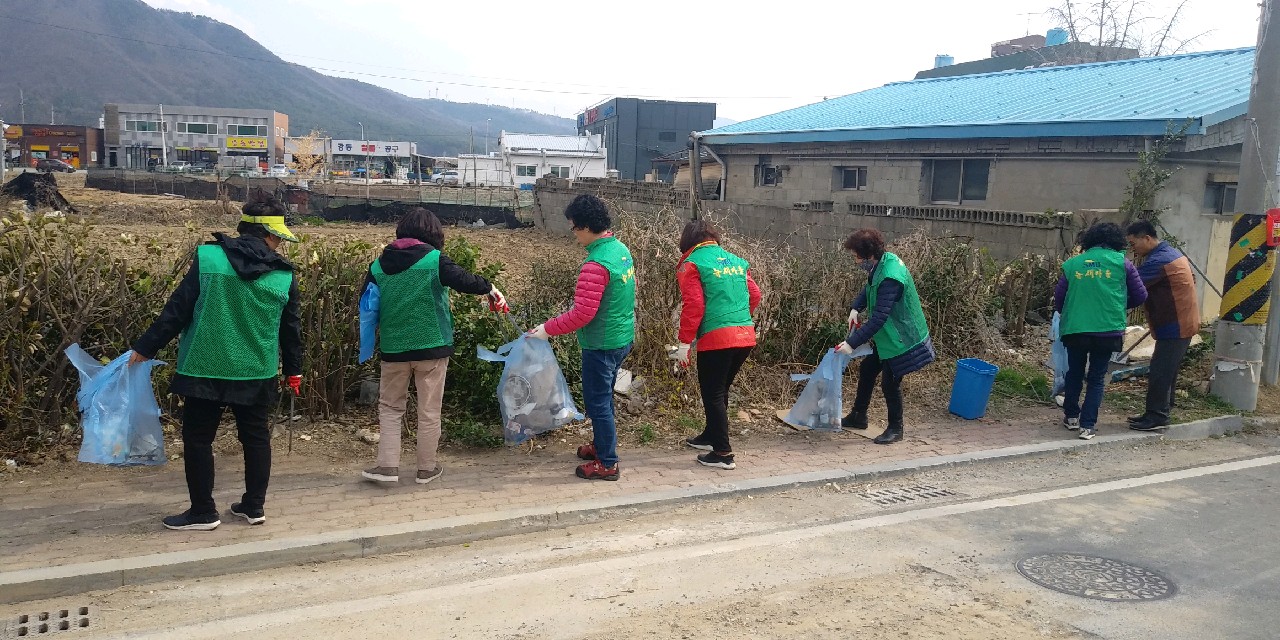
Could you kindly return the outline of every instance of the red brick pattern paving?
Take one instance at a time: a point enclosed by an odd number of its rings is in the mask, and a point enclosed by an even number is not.
[[[1073,437],[1057,425],[1060,413],[1044,408],[1032,408],[1017,422],[967,422],[951,418],[908,429],[906,441],[883,447],[855,434],[792,433],[736,440],[738,470],[719,471],[697,465],[693,449],[625,448],[621,451],[623,474],[619,482],[585,481],[573,476],[575,435],[566,435],[567,445],[556,439],[545,449],[443,454],[444,476],[426,487],[413,484],[411,467],[401,467],[402,485],[386,487],[359,480],[359,470],[372,464],[372,457],[340,465],[284,454],[284,443],[278,442],[265,526],[250,527],[238,518],[224,514],[222,527],[213,532],[174,532],[161,528],[159,518],[186,509],[186,489],[180,460],[158,468],[78,468],[74,474],[26,473],[0,475],[0,550],[4,572],[320,533],[327,531],[441,518],[682,488],[1031,444]],[[238,499],[242,481],[240,461],[223,456],[218,459],[219,484],[215,496],[222,510]],[[412,453],[402,459],[412,465]]]

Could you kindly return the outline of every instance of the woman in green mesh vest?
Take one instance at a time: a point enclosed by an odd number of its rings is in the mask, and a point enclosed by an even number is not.
[[[595,196],[584,194],[574,199],[565,210],[565,217],[570,221],[575,240],[588,251],[577,281],[572,309],[530,330],[529,337],[546,340],[550,336],[576,332],[582,351],[582,383],[585,409],[593,428],[593,443],[578,447],[577,457],[589,461],[575,469],[576,476],[585,479],[615,481],[619,478],[613,391],[620,365],[631,350],[634,339],[636,282],[634,265],[629,249],[610,232],[611,219],[607,204]]]
[[[442,253],[444,234],[439,218],[425,208],[415,208],[404,215],[397,225],[396,240],[385,248],[380,258],[371,264],[364,288],[373,283],[379,287],[379,350],[381,357],[379,412],[380,440],[376,466],[362,472],[362,477],[375,482],[398,483],[402,424],[410,383],[416,383],[418,415],[416,484],[427,484],[440,476],[443,470],[436,457],[441,430],[441,406],[449,357],[453,354],[453,322],[446,288],[469,294],[485,296],[492,309],[507,310],[503,294],[483,277],[467,272]]]

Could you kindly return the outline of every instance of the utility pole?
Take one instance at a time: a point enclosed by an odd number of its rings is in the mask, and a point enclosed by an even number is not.
[[[1268,33],[1277,4],[1276,0],[1264,0],[1254,67],[1254,84],[1249,107],[1241,166],[1240,182],[1237,193],[1237,203],[1243,203],[1243,210],[1260,213],[1278,206],[1276,184],[1280,154],[1280,66],[1274,62],[1280,58],[1280,34]],[[1280,315],[1272,315],[1268,318],[1264,345],[1262,382],[1268,386],[1275,386],[1280,379]],[[1271,290],[1272,309],[1280,309],[1280,281],[1273,275]]]
[[[161,164],[167,168],[167,145],[165,133],[166,128],[163,109],[163,105],[159,103],[159,116],[160,118],[159,127],[161,135],[161,147],[162,155]]]
[[[370,203],[370,177],[369,173],[370,169],[369,154],[369,147],[368,142],[365,138],[365,131],[362,122],[357,122],[361,130],[361,136],[362,150],[366,153],[365,173],[364,173],[366,188],[366,203]]]
[[[21,123],[26,124],[25,111],[25,101],[23,91],[20,87],[19,91],[20,97],[20,119]]]
[[[690,134],[690,149],[689,153],[690,165],[690,218],[694,220],[698,219],[698,211],[702,194],[701,157],[701,138],[696,132]]]
[[[0,121],[0,185],[3,185],[6,174],[7,148],[7,139],[4,135],[8,127],[1,118]]]
[[[1268,33],[1276,0],[1263,0],[1252,87],[1247,113],[1236,209],[1246,213],[1237,217],[1232,229],[1227,274],[1215,341],[1214,374],[1211,391],[1239,410],[1251,411],[1256,408],[1260,377],[1266,379],[1264,363],[1276,365],[1280,337],[1280,318],[1268,316],[1275,294],[1275,252],[1266,246],[1265,212],[1269,204],[1274,205],[1277,158],[1280,153],[1280,66],[1273,62],[1280,57],[1280,36]]]

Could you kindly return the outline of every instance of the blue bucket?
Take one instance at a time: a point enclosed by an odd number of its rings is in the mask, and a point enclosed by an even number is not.
[[[997,366],[979,359],[967,358],[958,361],[956,374],[949,404],[949,412],[968,420],[976,419],[985,415],[986,409],[998,370]]]

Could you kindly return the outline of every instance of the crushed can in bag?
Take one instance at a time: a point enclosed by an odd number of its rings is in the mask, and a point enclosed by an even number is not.
[[[779,418],[788,425],[802,429],[841,432],[843,371],[853,359],[873,353],[870,345],[864,345],[850,355],[844,355],[833,349],[828,349],[813,374],[792,374],[791,381],[808,381],[793,407],[784,415],[779,411]]]
[[[130,350],[104,366],[89,355],[76,343],[66,349],[65,353],[79,374],[81,386],[76,399],[82,415],[83,440],[78,458],[81,462],[122,466],[145,465],[159,465],[165,463],[163,431],[160,421],[161,411],[156,401],[151,381],[151,370],[166,363],[150,360],[129,366]]]
[[[504,441],[508,444],[519,444],[538,434],[553,430],[584,418],[574,405],[571,393],[551,347],[547,341],[521,335],[515,340],[501,346],[495,352],[477,346],[477,357],[484,361],[505,363],[497,391],[503,428]]]

